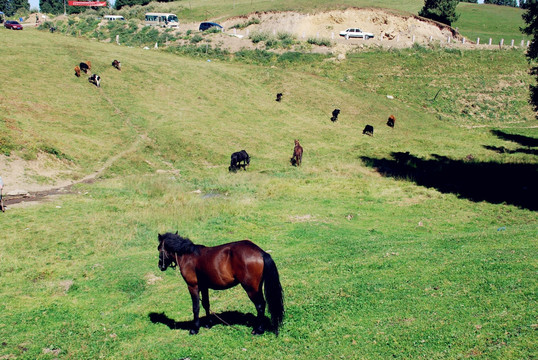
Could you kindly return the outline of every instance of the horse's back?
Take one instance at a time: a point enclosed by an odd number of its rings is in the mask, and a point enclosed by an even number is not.
[[[202,249],[198,261],[198,270],[204,273],[204,277],[208,283],[208,287],[215,289],[225,289],[236,285],[240,283],[244,285],[251,279],[260,279],[253,282],[253,286],[258,287],[263,275],[263,268],[264,264],[263,257],[263,250],[249,240],[243,240],[211,247],[206,247]]]

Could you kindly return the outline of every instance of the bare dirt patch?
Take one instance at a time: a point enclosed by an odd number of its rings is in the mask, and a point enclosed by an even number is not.
[[[358,47],[373,46],[388,48],[399,48],[410,47],[414,43],[425,44],[434,43],[447,44],[447,39],[452,38],[452,45],[456,45],[456,40],[461,43],[461,36],[448,26],[416,16],[404,16],[387,10],[368,8],[347,8],[349,9],[307,14],[292,12],[258,12],[243,16],[230,18],[221,22],[225,29],[225,34],[213,34],[212,46],[218,46],[231,52],[235,52],[244,49],[263,48],[263,44],[253,44],[249,37],[253,32],[265,32],[271,34],[288,33],[293,35],[300,41],[306,41],[310,39],[329,39],[333,44],[329,47],[313,47],[313,51],[320,51],[330,53],[345,53]],[[355,27],[374,34],[374,38],[369,40],[357,39],[351,39],[347,40],[339,35],[340,31]],[[199,23],[187,23],[180,26],[182,31],[197,31]],[[246,23],[255,18],[259,23],[250,25],[242,29],[232,29],[234,25]]]

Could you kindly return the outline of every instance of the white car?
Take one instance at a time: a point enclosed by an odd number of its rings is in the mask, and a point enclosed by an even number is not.
[[[347,38],[345,39],[354,38],[362,38],[365,40],[367,40],[374,37],[374,34],[365,32],[358,28],[349,28],[344,31],[340,32],[340,36]]]

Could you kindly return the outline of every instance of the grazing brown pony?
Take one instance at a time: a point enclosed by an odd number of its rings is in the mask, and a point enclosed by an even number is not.
[[[295,145],[293,153],[291,160],[291,163],[296,166],[300,166],[301,164],[302,159],[303,149],[299,142],[299,140],[295,139]]]
[[[81,71],[80,67],[79,66],[75,66],[74,71],[75,69],[75,76],[80,77]]]
[[[257,309],[257,321],[251,334],[264,334],[264,318],[266,299],[271,319],[272,329],[278,336],[278,329],[282,322],[284,314],[283,293],[276,265],[270,255],[249,240],[234,242],[212,247],[193,244],[191,240],[181,237],[176,233],[158,234],[159,267],[162,272],[169,267],[179,266],[180,272],[187,285],[192,299],[194,320],[190,334],[197,334],[200,328],[199,311],[200,292],[202,296],[202,303],[208,319],[210,318],[210,307],[208,295],[208,289],[221,290],[228,289],[240,283]],[[262,284],[265,291],[265,300],[262,291]]]
[[[121,62],[117,60],[113,60],[112,65],[115,68],[120,71],[121,71]]]

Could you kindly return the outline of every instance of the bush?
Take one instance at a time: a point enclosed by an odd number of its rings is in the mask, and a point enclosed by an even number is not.
[[[270,34],[266,32],[253,32],[249,37],[254,44],[258,43],[262,41],[266,42],[270,37]]]
[[[191,38],[190,43],[192,44],[196,44],[202,41],[203,39],[203,37],[201,35],[197,34]]]
[[[254,24],[258,24],[261,22],[259,18],[252,18],[243,23],[239,23],[232,26],[229,28],[243,29],[249,26]]]
[[[330,40],[329,39],[319,38],[311,38],[307,39],[307,41],[308,43],[313,45],[330,47],[332,44]]]

